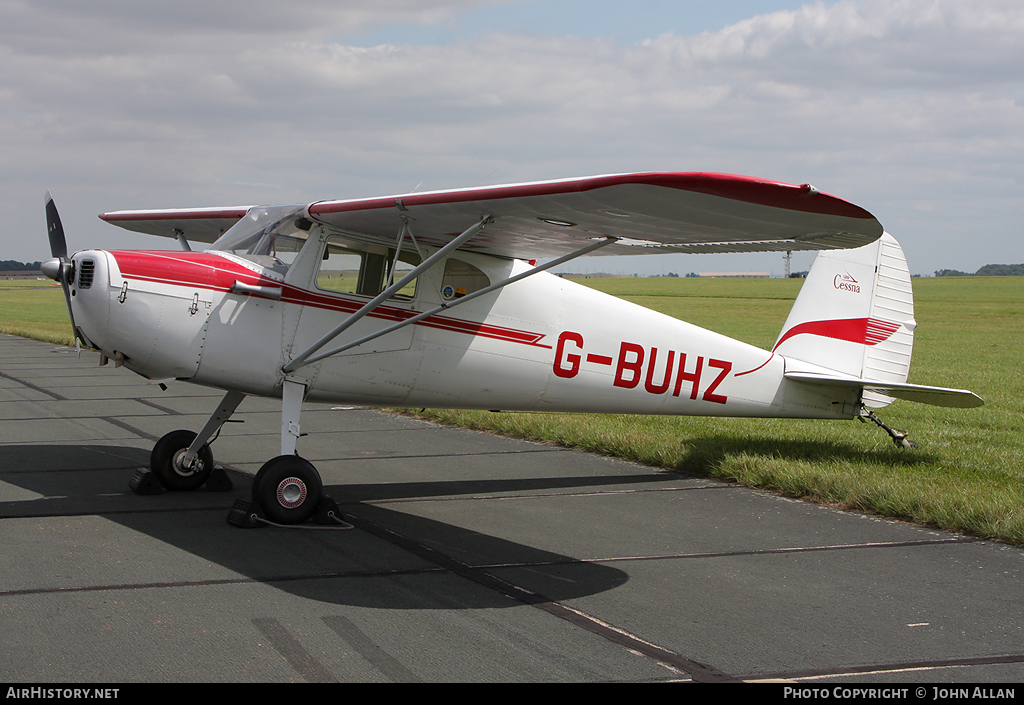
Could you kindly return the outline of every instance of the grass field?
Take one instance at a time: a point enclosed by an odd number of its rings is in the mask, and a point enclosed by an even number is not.
[[[898,401],[878,413],[891,426],[908,431],[920,449],[898,449],[880,428],[857,421],[821,421],[471,412],[427,409],[422,417],[626,458],[657,467],[719,478],[814,501],[1024,545],[1024,367],[1019,352],[1024,346],[1024,277],[971,277],[914,279],[917,327],[910,382],[971,389],[987,400],[984,408],[967,410],[946,409]],[[584,284],[758,346],[771,349],[803,281],[778,279],[613,278],[579,280]]]
[[[71,329],[64,297],[60,285],[48,280],[44,281],[34,280],[0,280],[0,332],[61,344],[73,344]]]
[[[1024,368],[1019,351],[1024,348],[1024,277],[967,277],[914,279],[917,328],[910,382],[972,389],[987,401],[983,408],[966,410],[946,409],[898,401],[879,413],[890,426],[908,431],[920,449],[897,449],[888,436],[875,426],[854,421],[818,421],[565,414],[501,413],[431,410],[416,413],[429,419],[627,458],[656,467],[724,479],[814,501],[1024,545]],[[801,280],[761,279],[614,278],[580,280],[584,284],[761,347],[771,348],[801,284]],[[60,288],[34,282],[0,282],[0,331],[55,342],[70,343],[69,325]]]

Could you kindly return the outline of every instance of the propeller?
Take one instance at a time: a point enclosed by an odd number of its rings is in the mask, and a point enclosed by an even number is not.
[[[71,302],[70,284],[74,276],[74,263],[67,257],[67,245],[62,224],[51,194],[47,190],[45,205],[49,241],[52,258],[42,263],[41,268],[44,274],[52,279],[59,281],[62,287],[71,323],[76,350],[80,351],[79,340],[79,333],[75,323]]]

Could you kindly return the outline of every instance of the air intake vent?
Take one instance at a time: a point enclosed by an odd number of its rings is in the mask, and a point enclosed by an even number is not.
[[[89,259],[85,259],[80,262],[79,266],[78,289],[87,289],[91,287],[93,281],[95,262]]]

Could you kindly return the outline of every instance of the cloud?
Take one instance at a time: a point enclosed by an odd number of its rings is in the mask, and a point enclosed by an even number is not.
[[[154,0],[92,0],[86,3],[73,0],[4,0],[0,5],[4,23],[4,41],[30,53],[65,56],[178,50],[185,49],[236,51],[245,42],[255,47],[303,38],[325,41],[336,35],[355,35],[394,22],[397,17],[405,24],[434,25],[492,1],[484,0],[301,0],[287,4],[272,0],[179,0],[171,4]]]
[[[1017,2],[998,0],[912,0],[823,3],[753,17],[717,31],[687,37],[659,30],[642,43],[494,30],[435,45],[350,46],[342,39],[394,22],[445,23],[488,2],[421,2],[188,3],[172,5],[106,0],[90,3],[16,2],[0,2],[1,137],[9,147],[0,158],[0,208],[8,221],[35,227],[30,194],[51,188],[89,219],[82,236],[110,233],[94,213],[117,208],[304,201],[476,184],[646,169],[733,171],[800,183],[809,182],[873,210],[911,251],[924,251],[922,272],[947,266],[966,269],[1024,254],[1016,243],[1024,146],[1020,65],[1024,65],[1024,21]]]

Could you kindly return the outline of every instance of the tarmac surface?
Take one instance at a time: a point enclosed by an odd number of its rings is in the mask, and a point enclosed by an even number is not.
[[[199,430],[223,394],[177,382],[165,391],[124,369],[97,366],[98,354],[0,335],[0,681],[20,683],[291,682],[711,682],[783,680],[822,688],[841,683],[1010,683],[1024,681],[1024,552],[1016,548],[790,500],[757,491],[556,447],[442,426],[375,410],[337,405],[304,405],[299,452],[318,467],[329,493],[353,527],[245,528],[225,521],[234,500],[249,497],[252,475],[279,450],[279,401],[247,397],[211,449],[234,485],[230,490],[138,495],[128,485],[160,436],[176,428]]]

